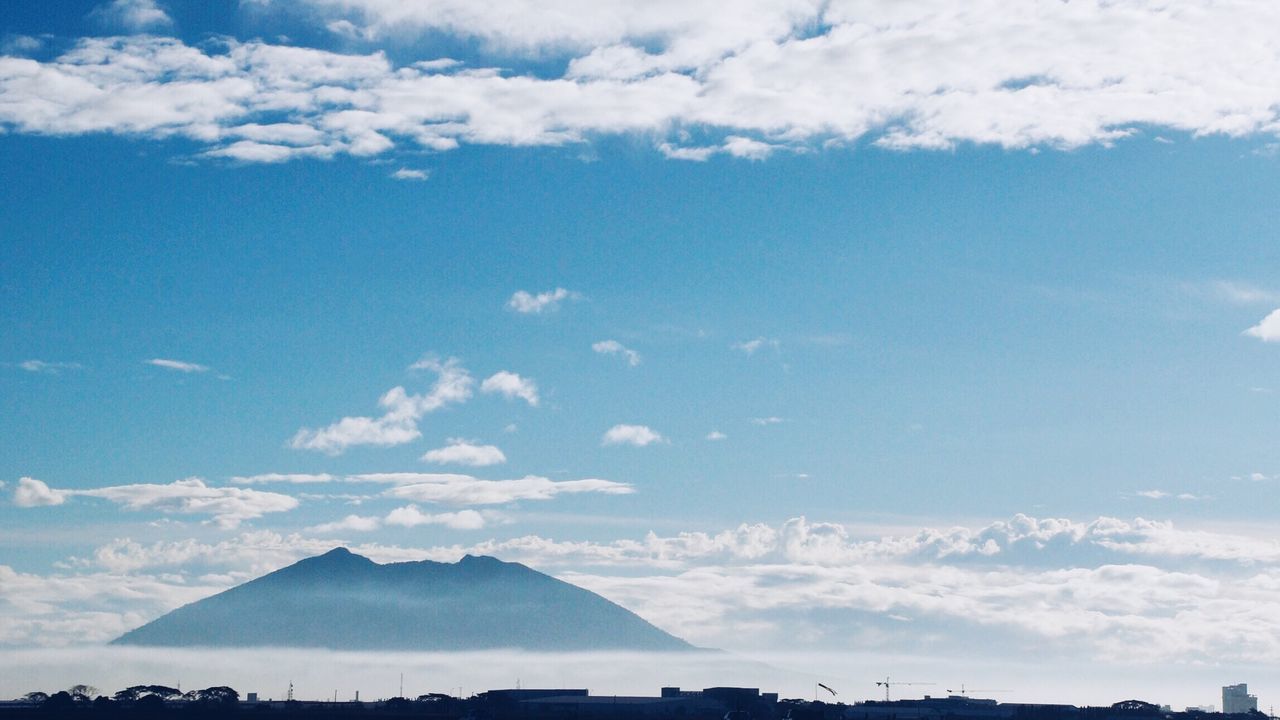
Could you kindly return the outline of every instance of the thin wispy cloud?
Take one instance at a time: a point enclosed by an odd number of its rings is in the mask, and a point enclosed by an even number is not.
[[[516,291],[508,301],[506,306],[509,310],[521,314],[537,314],[557,310],[563,301],[582,299],[580,294],[561,287],[555,289],[534,294],[523,290]]]
[[[724,433],[717,430],[711,430],[705,437],[706,440],[711,441],[721,441],[727,439],[728,436]]]
[[[625,358],[628,364],[633,367],[638,366],[641,362],[641,357],[638,352],[626,347],[619,342],[611,339],[596,342],[592,344],[592,350],[598,354],[609,355],[619,355]]]
[[[780,345],[779,340],[762,337],[758,337],[753,339],[733,343],[730,347],[735,350],[741,351],[749,356],[766,347],[777,349]]]
[[[207,515],[222,528],[234,528],[243,521],[261,517],[265,514],[289,511],[298,507],[298,500],[288,495],[243,488],[209,486],[201,478],[193,477],[166,484],[142,483],[86,489],[52,489],[44,482],[30,478],[22,478],[15,492],[14,503],[21,507],[60,505],[72,497],[88,497],[105,499],[133,512],[146,510],[169,514],[192,515]]]
[[[179,360],[160,358],[155,358],[145,361],[146,364],[165,369],[183,373],[204,373],[208,372],[212,369],[205,365]]]
[[[35,359],[30,359],[21,362],[16,365],[21,369],[33,373],[56,374],[65,370],[76,370],[83,369],[82,364],[71,362],[60,362],[46,361]]]
[[[756,417],[751,419],[751,423],[758,426],[767,426],[780,424],[788,422],[790,421],[786,418],[775,416],[767,416],[763,417]]]
[[[598,493],[612,495],[632,494],[634,490],[630,484],[594,478],[557,481],[545,477],[531,475],[511,480],[486,480],[464,475],[417,473],[375,473],[351,476],[354,481],[394,484],[382,494],[388,497],[413,501],[459,505],[496,505],[525,500],[548,500],[563,494]]]
[[[259,484],[274,483],[297,484],[312,484],[329,483],[338,480],[337,476],[323,473],[317,474],[293,473],[265,473],[248,476],[234,476],[230,478],[231,482],[237,484]]]

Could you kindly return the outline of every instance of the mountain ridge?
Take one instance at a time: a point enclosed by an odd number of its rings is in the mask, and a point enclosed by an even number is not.
[[[466,555],[454,564],[427,560],[380,564],[340,546],[176,609],[113,640],[111,644],[177,647],[310,647],[359,650],[474,650],[506,648],[547,651],[624,650],[680,651],[697,649],[604,597],[517,563],[481,555]]]

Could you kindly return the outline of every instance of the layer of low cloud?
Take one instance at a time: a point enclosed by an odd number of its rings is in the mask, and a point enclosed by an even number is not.
[[[500,371],[482,381],[481,392],[488,394],[499,394],[508,399],[522,399],[532,406],[537,407],[540,401],[537,383],[533,380],[509,371]]]
[[[634,493],[634,488],[629,484],[594,478],[556,481],[542,476],[531,475],[509,480],[484,480],[467,475],[419,473],[376,473],[352,476],[355,481],[389,483],[395,486],[384,491],[383,496],[412,501],[458,505],[495,505],[527,500],[548,500],[558,495],[567,494],[596,493],[614,495]]]
[[[506,462],[506,456],[499,448],[493,445],[482,445],[458,438],[450,438],[446,446],[431,450],[424,454],[421,459],[426,462],[437,464],[452,464],[476,467],[490,466]]]
[[[314,19],[367,45],[397,32],[440,33],[481,43],[481,60],[474,68],[439,57],[397,67],[382,51],[360,56],[228,38],[196,47],[163,37],[84,38],[52,61],[0,58],[0,123],[11,131],[55,135],[104,132],[139,138],[188,138],[208,157],[253,162],[388,155],[397,149],[443,151],[468,143],[512,146],[563,145],[621,133],[644,138],[672,159],[703,160],[717,154],[757,160],[785,150],[820,151],[868,140],[887,149],[947,149],[966,142],[1012,148],[1105,145],[1148,132],[1275,136],[1280,130],[1280,90],[1273,81],[1278,62],[1265,29],[1280,25],[1280,7],[1241,0],[1173,10],[1160,3],[1031,3],[1014,9],[994,0],[966,4],[960,12],[942,0],[906,4],[756,0],[728,15],[716,3],[555,3],[479,6],[454,0],[407,4],[368,0],[315,0],[299,19]],[[116,0],[136,29],[162,27],[163,11],[147,0]],[[516,58],[568,57],[562,76],[504,71]],[[709,138],[691,146],[686,137]]]
[[[434,513],[424,513],[415,505],[408,505],[391,511],[385,518],[386,524],[404,527],[416,527],[422,525],[440,525],[457,530],[477,530],[486,526],[486,519],[480,512],[468,509],[454,512]]]
[[[641,362],[641,357],[638,352],[623,345],[619,342],[615,340],[610,339],[597,342],[592,344],[592,350],[598,354],[611,355],[619,355],[625,358],[628,364],[633,367],[638,366]]]
[[[524,290],[516,291],[507,302],[507,309],[522,314],[539,314],[545,312],[557,310],[564,300],[581,298],[580,294],[561,287],[555,289],[534,294]]]
[[[411,394],[402,386],[395,387],[385,393],[377,403],[386,411],[379,417],[359,416],[345,417],[327,426],[315,429],[301,428],[289,441],[289,446],[295,449],[315,450],[332,455],[340,454],[351,446],[366,445],[386,447],[409,443],[421,437],[417,422],[425,415],[450,405],[462,403],[471,397],[474,380],[455,358],[443,361],[428,357],[417,362],[409,369],[430,371],[437,374],[437,380],[426,394]]]
[[[665,438],[659,433],[644,425],[619,424],[607,429],[602,438],[602,444],[607,446],[622,445],[629,445],[637,447],[642,447],[657,443],[664,442]]]
[[[316,474],[294,473],[265,473],[249,476],[234,476],[230,478],[231,482],[237,484],[256,484],[273,483],[306,484],[328,483],[337,480],[336,476],[325,473]]]

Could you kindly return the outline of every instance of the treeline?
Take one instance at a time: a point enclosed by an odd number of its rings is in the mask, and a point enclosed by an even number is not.
[[[69,712],[81,709],[91,709],[101,711],[128,710],[135,712],[150,710],[162,710],[172,703],[184,703],[195,709],[221,709],[236,705],[240,696],[235,689],[223,685],[185,692],[175,688],[159,685],[139,685],[126,688],[108,696],[99,693],[97,688],[87,685],[75,685],[70,688],[50,694],[41,691],[29,692],[19,700],[46,712]]]

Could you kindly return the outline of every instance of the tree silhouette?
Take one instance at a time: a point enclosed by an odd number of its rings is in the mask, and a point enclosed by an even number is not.
[[[48,694],[40,691],[33,691],[24,695],[21,699],[27,702],[39,705],[46,701],[49,696]]]
[[[73,699],[78,702],[86,702],[91,700],[100,692],[97,688],[90,685],[81,684],[71,686],[67,691]]]

